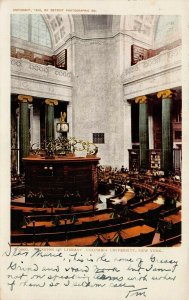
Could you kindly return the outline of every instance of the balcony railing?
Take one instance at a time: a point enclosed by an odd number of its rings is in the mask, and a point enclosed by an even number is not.
[[[141,78],[154,74],[161,72],[159,71],[164,71],[171,68],[176,67],[181,65],[181,46],[179,46],[175,48],[174,49],[162,51],[159,55],[153,57],[146,60],[141,61],[134,65],[124,70],[122,77],[124,83],[128,83]]]
[[[64,84],[71,85],[72,77],[72,76],[71,72],[64,70],[62,70],[50,65],[43,65],[32,62],[28,60],[24,59],[11,58],[11,74],[15,76],[23,76],[26,78],[30,79],[41,80],[49,82],[59,83]]]

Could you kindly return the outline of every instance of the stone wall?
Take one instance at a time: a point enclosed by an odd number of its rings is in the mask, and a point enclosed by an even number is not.
[[[123,164],[124,156],[124,151],[122,151],[124,147],[123,134],[124,112],[123,105],[123,92],[122,85],[120,81],[120,37],[115,38],[86,40],[81,40],[77,39],[74,41],[75,51],[75,75],[73,81],[73,135],[91,141],[92,141],[92,133],[105,133],[105,144],[98,144],[99,150],[99,155],[101,158],[101,164],[106,164],[119,167]]]

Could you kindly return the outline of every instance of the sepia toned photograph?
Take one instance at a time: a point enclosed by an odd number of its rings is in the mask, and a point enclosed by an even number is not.
[[[180,15],[153,15],[59,14],[23,14],[12,13],[10,17],[11,93],[10,97],[11,127],[11,181],[10,246],[67,247],[181,247],[182,199],[181,189],[182,177],[182,85],[181,77],[182,67],[182,35]]]

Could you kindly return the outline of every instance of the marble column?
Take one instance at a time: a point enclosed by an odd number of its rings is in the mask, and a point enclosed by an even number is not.
[[[132,144],[131,129],[131,105],[128,101],[126,97],[124,100],[124,167],[127,167],[129,170],[129,154],[128,150],[132,148]]]
[[[152,108],[151,106],[150,108],[148,104],[148,123],[149,137],[149,149],[154,149],[154,143],[153,128],[153,119],[152,112]]]
[[[46,140],[50,140],[54,138],[54,105],[58,105],[58,100],[50,99],[45,99],[46,109]]]
[[[173,170],[173,147],[172,126],[171,120],[172,102],[172,91],[170,90],[166,90],[158,92],[157,97],[162,99],[162,168],[166,174]]]
[[[135,100],[136,103],[139,103],[139,134],[140,152],[140,168],[143,169],[148,169],[148,157],[149,143],[149,139],[148,120],[148,114],[147,97],[145,96],[139,96],[141,97],[137,97]]]
[[[32,96],[24,95],[18,95],[18,99],[20,102],[20,110],[19,129],[19,134],[20,152],[20,159],[21,159],[28,156],[29,155],[30,145],[30,130],[29,111],[29,103],[31,103],[33,99]]]

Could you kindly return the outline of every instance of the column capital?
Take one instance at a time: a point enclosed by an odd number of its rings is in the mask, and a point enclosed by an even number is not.
[[[58,105],[58,100],[52,99],[45,99],[44,103],[45,101],[45,105],[46,104],[50,106]]]
[[[18,95],[18,100],[23,103],[31,103],[33,101],[33,97],[28,95]]]
[[[144,94],[144,96],[139,96],[135,98],[135,103],[137,103],[142,104],[147,103],[147,98]]]
[[[157,98],[160,99],[160,98],[163,99],[167,99],[172,98],[173,94],[174,94],[172,90],[168,89],[167,90],[159,91],[157,94]]]

